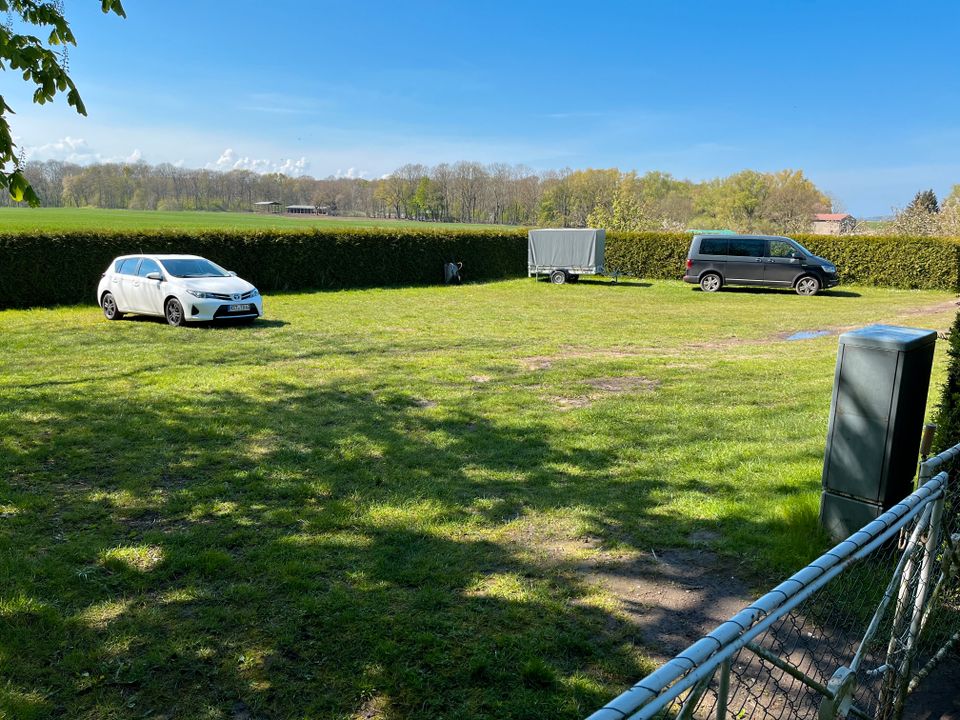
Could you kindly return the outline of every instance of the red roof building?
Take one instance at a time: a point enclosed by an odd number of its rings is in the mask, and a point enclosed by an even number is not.
[[[816,213],[812,225],[813,234],[839,235],[851,232],[856,227],[856,220],[852,215],[845,213]]]

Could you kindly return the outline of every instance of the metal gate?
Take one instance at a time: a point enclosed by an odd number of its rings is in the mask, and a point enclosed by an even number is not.
[[[951,482],[960,452],[960,444],[921,464],[917,491],[702,638],[591,716],[588,720],[644,719],[659,716],[745,720],[755,718],[809,718],[817,715],[823,720],[851,715],[866,720],[900,720],[913,692],[954,649],[960,638],[960,544],[957,482]]]

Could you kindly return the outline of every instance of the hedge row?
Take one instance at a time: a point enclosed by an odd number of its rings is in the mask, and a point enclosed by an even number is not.
[[[960,241],[944,238],[915,238],[863,236],[791,235],[812,252],[835,262],[842,283],[901,288],[960,290]],[[665,279],[681,277],[691,237],[686,233],[611,233],[607,236],[606,251],[607,266],[632,275]]]
[[[960,313],[958,313],[952,326],[949,336],[947,377],[943,386],[936,418],[937,429],[933,448],[934,452],[938,453],[960,443]]]
[[[60,304],[94,301],[99,278],[115,256],[133,253],[184,253],[201,255],[255,283],[263,292],[439,283],[443,279],[442,266],[447,261],[463,262],[467,279],[496,279],[516,276],[526,268],[526,232],[404,230],[400,231],[338,229],[330,231],[284,232],[245,232],[241,231],[170,233],[107,232],[93,235],[88,232],[18,236],[0,236],[0,308]]]
[[[85,232],[0,236],[0,308],[83,302],[92,302],[100,275],[115,256],[137,252],[200,254],[249,279],[265,292],[289,290],[321,289],[441,283],[443,262],[463,262],[466,277],[472,281],[524,276],[526,269],[526,232],[522,229],[503,231],[404,229],[393,231],[381,229],[345,229],[259,232],[227,231],[176,233]],[[842,282],[902,288],[960,290],[960,242],[954,239],[853,236],[833,237],[807,235],[793,236],[812,251],[835,262]],[[606,265],[625,273],[649,278],[680,279],[691,237],[685,233],[610,233],[607,238]]]

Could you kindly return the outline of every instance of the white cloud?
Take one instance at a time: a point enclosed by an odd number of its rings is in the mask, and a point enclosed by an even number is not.
[[[358,171],[353,167],[349,167],[345,172],[338,168],[334,176],[335,178],[358,179],[364,179],[370,174],[366,171]]]
[[[207,168],[225,171],[234,170],[247,170],[262,174],[267,173],[282,173],[289,176],[296,177],[307,174],[309,167],[309,162],[304,156],[296,160],[282,158],[278,161],[238,155],[232,148],[226,148],[215,162],[206,164]]]
[[[57,160],[84,165],[94,163],[118,163],[131,164],[141,161],[144,157],[139,147],[125,155],[117,155],[105,154],[92,149],[86,139],[66,136],[59,140],[41,145],[25,145],[24,149],[27,161],[40,162],[50,160]]]

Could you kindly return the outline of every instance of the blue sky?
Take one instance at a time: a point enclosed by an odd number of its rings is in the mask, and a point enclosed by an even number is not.
[[[0,91],[14,108],[13,132],[31,159],[114,160],[134,159],[215,168],[246,167],[322,177],[336,173],[376,178],[409,161],[430,164],[463,160],[525,164],[536,169],[603,167],[670,172],[677,177],[701,180],[745,169],[802,169],[847,210],[862,216],[883,215],[929,186],[941,196],[960,180],[960,61],[955,50],[960,4],[953,2],[824,1],[697,2],[341,2],[126,0],[127,20],[101,15],[96,0],[67,0],[79,46],[72,50],[70,68],[90,112],[87,118],[76,117],[64,104],[32,106],[26,85],[10,72],[0,75]]]

